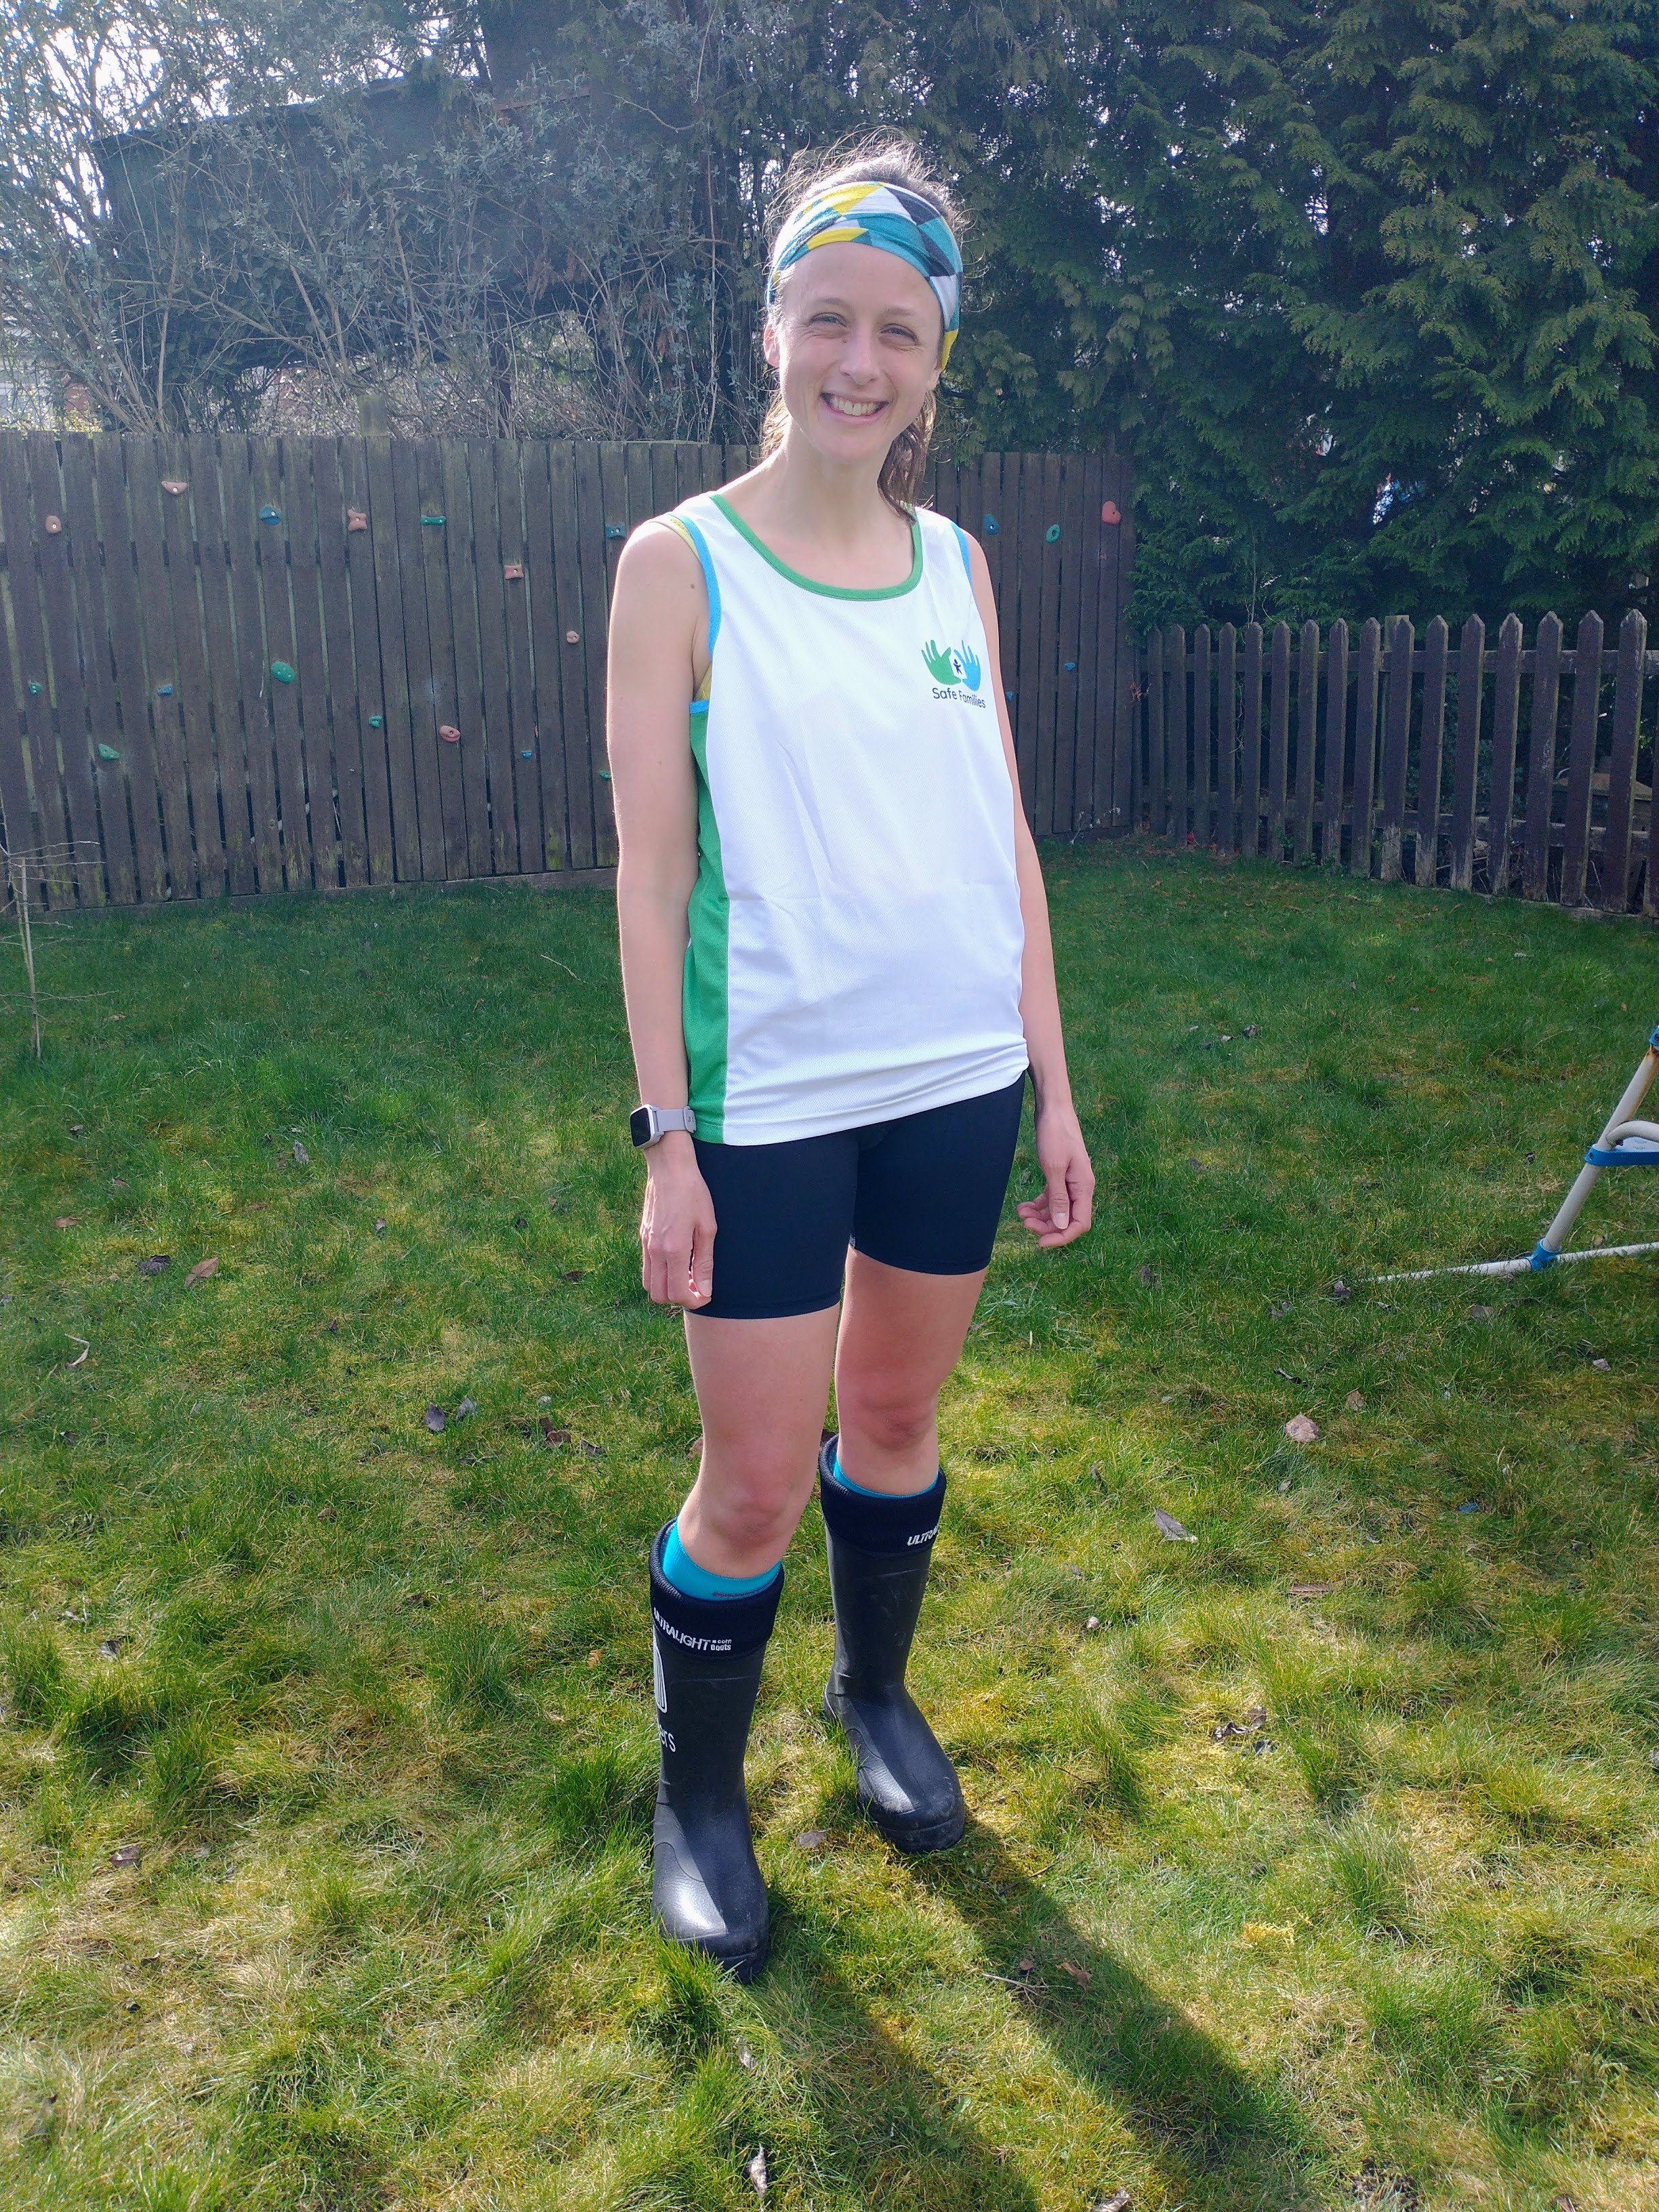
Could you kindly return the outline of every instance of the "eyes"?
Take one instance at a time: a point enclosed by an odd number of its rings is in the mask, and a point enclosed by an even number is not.
[[[833,310],[821,308],[806,318],[805,327],[809,331],[832,335],[846,331],[849,327],[848,318]],[[879,335],[893,343],[913,346],[921,343],[920,335],[913,325],[898,319],[891,319],[880,325]]]

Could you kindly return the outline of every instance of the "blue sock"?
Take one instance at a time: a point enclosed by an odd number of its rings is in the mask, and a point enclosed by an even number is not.
[[[846,1475],[842,1467],[837,1449],[832,1455],[831,1474],[834,1480],[850,1492],[866,1497],[919,1496],[933,1486],[938,1479],[936,1474],[914,1491],[897,1493],[877,1492],[857,1483]]]
[[[701,1567],[689,1556],[681,1541],[677,1521],[670,1528],[663,1547],[661,1570],[665,1580],[683,1595],[702,1600],[734,1600],[751,1595],[770,1584],[779,1573],[778,1565],[755,1577],[722,1577]]]

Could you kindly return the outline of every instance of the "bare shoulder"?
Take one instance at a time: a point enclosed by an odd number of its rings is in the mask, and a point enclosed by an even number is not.
[[[684,595],[688,591],[700,594],[703,588],[701,564],[696,552],[681,530],[666,515],[652,518],[634,529],[625,544],[618,562],[617,582],[621,586],[625,578],[629,592],[647,594]]]

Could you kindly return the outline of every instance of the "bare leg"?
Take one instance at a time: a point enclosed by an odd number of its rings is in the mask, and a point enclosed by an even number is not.
[[[933,1482],[939,1465],[937,1412],[939,1390],[957,1364],[984,1279],[984,1270],[970,1275],[930,1275],[893,1267],[855,1251],[851,1253],[835,1365],[841,1466],[851,1480],[869,1489],[897,1493],[920,1491]]]
[[[744,1577],[763,1573],[781,1557],[811,1496],[832,1368],[838,1309],[770,1320],[737,1320],[687,1313],[687,1346],[704,1430],[699,1475],[679,1518],[680,1540],[695,1563],[716,1575]]]

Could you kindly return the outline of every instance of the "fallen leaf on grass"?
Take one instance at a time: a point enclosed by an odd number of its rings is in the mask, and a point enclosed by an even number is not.
[[[1155,1508],[1152,1512],[1155,1522],[1165,1540],[1196,1542],[1197,1539],[1186,1529],[1180,1521],[1162,1508]]]
[[[1142,1287],[1151,1289],[1158,1286],[1160,1279],[1154,1269],[1148,1264],[1143,1263],[1137,1271],[1138,1279]]]
[[[477,1403],[469,1397],[465,1397],[457,1406],[454,1418],[459,1420],[465,1419],[476,1413],[478,1409]]]
[[[1127,2188],[1119,2188],[1107,2197],[1096,2200],[1090,2208],[1090,2212],[1130,2212],[1133,2199]]]
[[[1285,1425],[1284,1433],[1294,1442],[1306,1444],[1319,1441],[1320,1431],[1317,1426],[1310,1418],[1304,1414],[1297,1414],[1291,1417]]]
[[[1241,1929],[1242,1940],[1249,1945],[1267,1942],[1283,1943],[1293,1948],[1296,1936],[1296,1923],[1268,1923],[1246,1920]]]
[[[185,1279],[187,1285],[197,1283],[208,1279],[216,1273],[220,1263],[217,1256],[210,1256],[200,1261],[188,1271]]]
[[[64,1230],[76,1225],[76,1218],[65,1216],[55,1218],[54,1226],[60,1230]]]
[[[141,1863],[142,1851],[138,1844],[125,1844],[115,1848],[111,1854],[111,1863],[118,1868],[136,1868]]]
[[[1086,1986],[1091,1982],[1092,1977],[1091,1970],[1069,1960],[1062,1960],[1057,1961],[1058,1968],[1080,1986]]]
[[[602,1652],[598,1649],[590,1651],[586,1659],[586,1666],[591,1669],[597,1668],[601,1662]]]
[[[81,1345],[82,1348],[67,1364],[71,1370],[85,1363],[89,1357],[89,1341],[70,1332],[65,1332],[72,1341]]]
[[[113,1637],[102,1640],[98,1648],[98,1656],[106,1660],[113,1660],[118,1656],[122,1639]]]
[[[580,1441],[579,1448],[583,1455],[590,1459],[598,1459],[604,1456],[605,1448],[601,1445],[594,1443],[585,1439]]]
[[[1357,1389],[1348,1393],[1345,1403],[1347,1410],[1352,1413],[1363,1411],[1365,1402],[1363,1394]]]
[[[1085,1619],[1085,1633],[1091,1633],[1098,1632],[1102,1625],[1098,1617],[1091,1614]]]
[[[586,1270],[580,1268],[561,1271],[561,1279],[567,1281],[576,1281],[583,1279]]]
[[[763,2198],[769,2189],[769,2178],[766,2157],[763,2144],[758,2147],[752,2158],[749,2160],[745,2170],[757,2196]]]
[[[1249,1734],[1247,1727],[1224,1718],[1214,1724],[1211,1731],[1212,1741],[1218,1742],[1226,1741],[1233,1737],[1242,1737]]]
[[[1590,1362],[1592,1367],[1596,1370],[1605,1372],[1611,1372],[1611,1363],[1604,1358],[1596,1358]]]
[[[373,1224],[374,1234],[383,1235],[386,1232],[386,1221],[383,1218],[377,1218]]]
[[[686,1455],[690,1458],[699,1458],[702,1450],[703,1438],[700,1432],[691,1442],[688,1447]]]
[[[149,1275],[160,1275],[173,1263],[169,1254],[155,1254],[139,1260],[137,1263],[137,1271]]]
[[[1329,1594],[1334,1586],[1328,1582],[1310,1582],[1290,1584],[1287,1594],[1293,1598],[1304,1599],[1316,1598]]]
[[[1332,1282],[1329,1288],[1329,1295],[1334,1299],[1340,1302],[1345,1300],[1351,1296],[1350,1287],[1342,1279],[1339,1278]]]
[[[292,1147],[292,1158],[296,1164],[307,1164],[309,1161],[309,1154],[302,1141],[296,1138]]]
[[[1492,1320],[1494,1310],[1489,1305],[1477,1304],[1470,1305],[1469,1316],[1472,1321],[1481,1322]]]
[[[1270,1306],[1270,1316],[1276,1321],[1287,1317],[1292,1312],[1292,1301],[1286,1299],[1281,1303]]]
[[[562,1444],[570,1441],[571,1434],[568,1429],[556,1426],[549,1416],[541,1416],[540,1427],[544,1441],[550,1445]]]
[[[810,1828],[799,1832],[794,1839],[796,1845],[803,1850],[811,1853],[822,1850],[827,1839],[826,1831]]]
[[[425,1425],[429,1431],[434,1434],[442,1432],[447,1425],[447,1418],[442,1407],[435,1403],[431,1403],[426,1407],[423,1418]]]
[[[1266,1708],[1261,1705],[1255,1705],[1248,1709],[1245,1717],[1247,1723],[1253,1727],[1260,1727],[1265,1724],[1267,1716]]]

